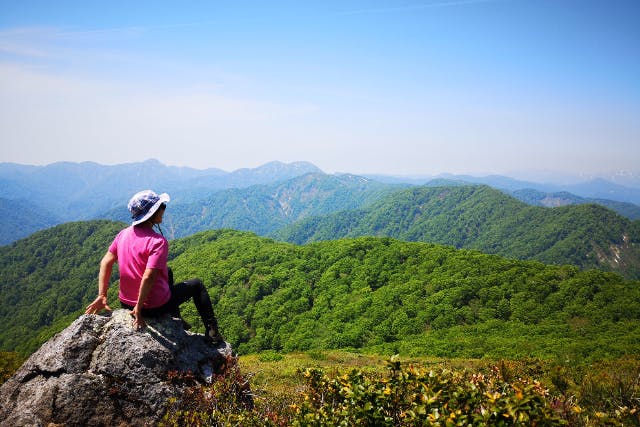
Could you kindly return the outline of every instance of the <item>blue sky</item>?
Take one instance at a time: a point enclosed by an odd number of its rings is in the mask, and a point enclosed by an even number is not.
[[[218,1],[164,2],[4,1],[0,3],[0,161],[37,164],[66,160],[112,164],[156,158],[166,164],[231,169],[257,166],[272,160],[312,162],[327,172],[380,173],[410,175],[433,175],[444,172],[457,173],[525,175],[528,171],[553,171],[585,175],[604,174],[622,170],[640,173],[640,0],[450,0],[274,2]]]

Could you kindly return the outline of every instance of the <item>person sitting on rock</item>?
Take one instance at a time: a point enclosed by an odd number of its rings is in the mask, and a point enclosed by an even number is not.
[[[132,225],[118,233],[100,263],[99,282],[99,295],[86,309],[85,314],[95,314],[104,309],[111,310],[107,303],[107,292],[114,262],[118,264],[120,275],[119,297],[122,307],[130,310],[134,320],[134,327],[139,330],[147,326],[143,317],[156,317],[167,313],[179,318],[179,305],[189,299],[193,300],[205,327],[205,339],[211,344],[218,344],[224,341],[219,332],[211,301],[207,291],[200,279],[194,279],[171,285],[167,263],[168,253],[168,243],[159,226],[162,222],[166,204],[171,200],[167,193],[159,195],[149,189],[134,194],[127,205],[133,220]],[[157,226],[160,233],[154,231],[153,226]]]

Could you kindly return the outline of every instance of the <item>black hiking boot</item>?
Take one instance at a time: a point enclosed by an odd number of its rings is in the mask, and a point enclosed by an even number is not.
[[[207,327],[205,333],[204,337],[206,342],[208,343],[216,346],[224,342],[224,339],[217,329],[216,327]]]

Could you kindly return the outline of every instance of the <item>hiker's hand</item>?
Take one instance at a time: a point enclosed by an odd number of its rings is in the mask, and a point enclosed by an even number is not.
[[[86,307],[85,314],[98,314],[101,310],[105,309],[111,311],[112,309],[108,306],[107,301],[107,297],[105,296],[99,295],[93,302]]]
[[[131,315],[134,319],[133,324],[134,329],[139,330],[140,330],[146,327],[146,323],[142,315],[142,310],[136,305],[133,309],[131,313]]]

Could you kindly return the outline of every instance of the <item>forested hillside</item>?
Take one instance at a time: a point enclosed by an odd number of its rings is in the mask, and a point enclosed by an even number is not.
[[[123,228],[124,224],[105,221],[67,223],[35,233],[27,238],[0,248],[0,322],[2,329],[0,336],[0,350],[15,350],[25,353],[33,351],[52,334],[67,326],[79,312],[97,293],[98,264],[117,232]]]
[[[593,270],[584,272],[573,266],[550,266],[530,261],[520,261],[439,245],[370,237],[323,242],[300,246],[259,237],[254,234],[227,230],[205,232],[171,242],[170,261],[177,281],[200,276],[209,289],[224,336],[242,353],[269,349],[287,351],[314,349],[359,348],[378,352],[442,356],[489,357],[599,358],[640,352],[640,281],[626,281],[620,275]],[[79,315],[88,302],[95,298],[98,263],[115,234],[123,227],[122,223],[98,221],[65,224],[37,233],[14,244],[0,248],[0,310],[3,327],[0,337],[0,350],[28,353]],[[201,324],[192,304],[185,304],[183,314],[199,330]],[[110,302],[117,308],[117,284],[112,285],[109,294]]]
[[[559,184],[524,181],[500,175],[484,176],[442,174],[441,178],[474,184],[485,185],[508,192],[512,192],[525,189],[531,189],[546,193],[566,192],[576,196],[591,199],[600,199],[640,205],[640,183],[637,176],[628,176],[626,180],[619,176],[615,177],[609,177],[612,181],[600,178],[595,178],[576,184]],[[619,181],[625,183],[623,185],[613,181]]]
[[[353,175],[328,175],[321,173],[310,173],[278,184],[253,186],[243,189],[232,189],[211,193],[208,197],[190,203],[186,201],[172,203],[167,211],[163,226],[171,238],[183,237],[202,231],[221,228],[230,228],[243,231],[251,231],[261,235],[266,235],[299,219],[314,215],[322,215],[341,210],[358,208],[369,204],[376,200],[401,188],[395,185],[383,184]],[[127,220],[125,208],[120,208],[120,216],[113,216],[112,219]]]
[[[553,264],[571,264],[586,268],[597,268],[616,271],[630,278],[640,278],[640,221],[633,222],[603,207],[596,205],[571,205],[552,209],[528,205],[487,186],[460,186],[456,187],[417,187],[397,192],[363,209],[341,212],[326,216],[305,219],[274,234],[276,238],[300,244],[308,242],[358,236],[387,236],[409,241],[433,242],[457,247],[474,249],[511,258],[536,260]]]
[[[301,246],[275,242],[249,234],[223,230],[201,233],[173,243],[171,264],[178,280],[199,275],[209,287],[223,333],[241,353],[270,349],[286,351],[334,348],[367,348],[382,352],[444,356],[456,356],[597,358],[639,352],[640,346],[640,282],[625,280],[616,274],[593,271],[583,272],[572,266],[549,266],[536,262],[510,260],[477,252],[430,244],[403,242],[385,238],[364,238],[324,242]],[[189,308],[183,314],[199,325],[194,309]]]

